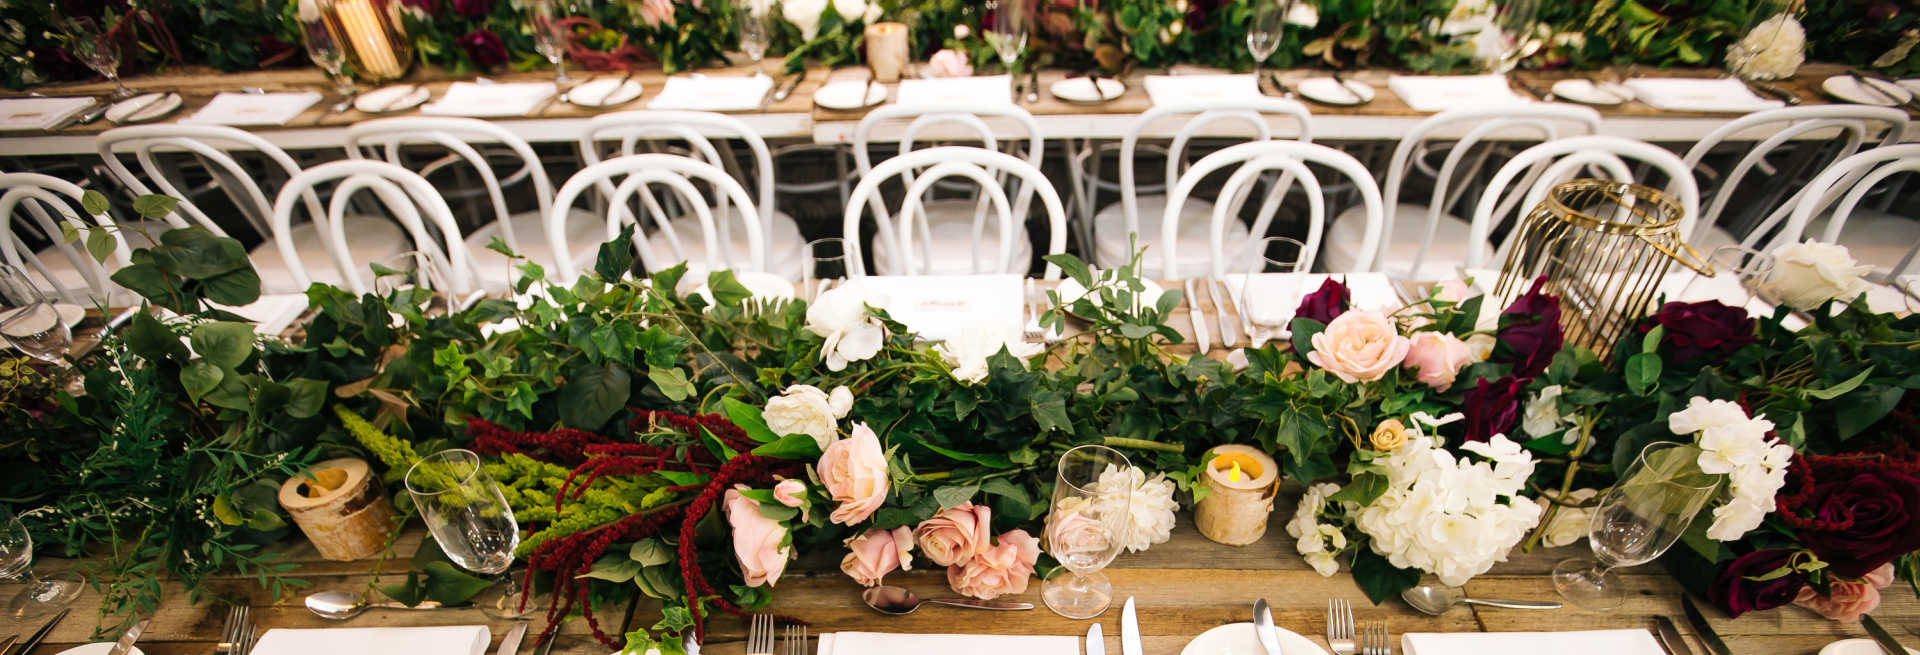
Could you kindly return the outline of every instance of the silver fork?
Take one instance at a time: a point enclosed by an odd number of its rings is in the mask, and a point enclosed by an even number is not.
[[[238,653],[239,635],[248,618],[249,610],[248,606],[236,605],[230,607],[222,631],[220,642],[216,646],[216,652],[223,653]]]
[[[1363,628],[1360,635],[1361,655],[1390,655],[1392,650],[1387,625],[1384,621],[1376,621],[1367,623]]]
[[[1326,630],[1328,645],[1336,655],[1355,655],[1355,623],[1350,603],[1343,599],[1329,600]]]
[[[785,630],[782,655],[809,655],[808,631],[805,626],[788,626]]]
[[[771,614],[757,613],[752,616],[745,652],[749,655],[775,655],[775,623],[774,618]]]

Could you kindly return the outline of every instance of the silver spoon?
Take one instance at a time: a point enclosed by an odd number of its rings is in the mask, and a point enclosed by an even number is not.
[[[1462,603],[1475,604],[1512,609],[1558,609],[1562,607],[1561,602],[1547,601],[1477,599],[1465,597],[1463,591],[1459,588],[1430,585],[1421,585],[1405,590],[1401,595],[1402,599],[1415,609],[1426,614],[1439,616],[1453,606]]]
[[[325,591],[312,594],[305,598],[305,606],[316,615],[331,620],[345,620],[350,619],[372,608],[410,610],[422,610],[437,609],[441,607],[440,603],[433,601],[424,601],[415,607],[396,602],[369,602],[361,593],[346,591]]]
[[[956,598],[921,599],[911,591],[902,587],[882,585],[866,589],[862,594],[863,601],[871,608],[881,613],[893,615],[905,615],[911,613],[924,604],[935,604],[974,609],[1001,610],[1032,610],[1032,603]]]

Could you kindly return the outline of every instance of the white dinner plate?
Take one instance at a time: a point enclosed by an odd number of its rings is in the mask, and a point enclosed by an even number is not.
[[[182,106],[183,101],[179,93],[149,93],[136,96],[116,103],[108,109],[104,116],[115,124],[132,124],[148,122],[165,117]]]
[[[100,642],[87,644],[61,651],[55,655],[108,655],[116,644],[109,642]],[[143,651],[137,646],[133,646],[128,650],[129,655],[144,655]]]
[[[1825,79],[1822,84],[1822,89],[1832,97],[1851,103],[1884,106],[1895,106],[1906,103],[1914,98],[1913,92],[1898,84],[1869,78],[1864,78],[1869,86],[1865,88],[1851,76],[1839,75]],[[1893,101],[1889,102],[1889,96]]]
[[[1819,651],[1817,655],[1882,655],[1886,652],[1873,639],[1863,638],[1853,638],[1830,643]],[[1910,655],[1920,655],[1920,651],[1910,648],[1905,648]]]
[[[55,303],[53,306],[58,313],[61,321],[71,329],[85,320],[85,308],[79,305],[63,303]],[[9,308],[0,313],[0,325],[4,323],[25,308]],[[36,328],[14,336],[26,336],[43,331],[51,326],[51,324],[40,326],[30,326]]]
[[[1323,104],[1347,106],[1364,104],[1374,99],[1375,90],[1364,82],[1348,79],[1344,86],[1330,77],[1316,77],[1300,81],[1294,86],[1299,94],[1309,99]]]
[[[637,80],[614,78],[593,80],[579,85],[566,92],[565,98],[569,103],[584,107],[606,107],[628,103],[639,97],[644,88]]]
[[[1242,622],[1217,626],[1202,633],[1187,644],[1180,655],[1266,655],[1264,648],[1260,645],[1252,623]],[[1327,651],[1306,637],[1276,626],[1281,652],[1291,655],[1325,655]]]
[[[1582,79],[1566,79],[1555,83],[1551,88],[1552,95],[1577,103],[1598,106],[1617,106],[1633,99],[1634,95],[1631,90],[1617,83],[1595,84],[1592,80]]]
[[[886,86],[881,84],[870,84],[864,80],[859,81],[846,81],[829,83],[816,90],[813,97],[814,103],[824,108],[838,110],[855,110],[876,105],[886,100],[888,91]]]
[[[1070,307],[1073,303],[1084,297],[1098,307],[1103,301],[1098,295],[1088,297],[1086,289],[1077,281],[1071,278],[1063,278],[1055,289],[1064,310]],[[1141,308],[1155,305],[1164,291],[1154,280],[1143,280],[1144,289],[1136,295],[1136,302]],[[1105,280],[1113,273],[1109,271],[1094,271],[1095,276]]]
[[[735,279],[751,293],[750,299],[759,300],[792,300],[796,298],[796,291],[793,283],[777,275],[755,271],[735,271]],[[692,293],[704,297],[709,307],[714,306],[716,302],[707,284],[701,283]]]
[[[361,112],[370,113],[385,113],[407,110],[425,103],[431,96],[431,90],[422,85],[403,85],[388,86],[361,94],[355,100],[354,107]]]
[[[1081,104],[1092,104],[1106,102],[1121,97],[1126,92],[1126,85],[1118,80],[1105,77],[1100,78],[1097,89],[1087,76],[1077,76],[1061,80],[1050,85],[1049,90],[1053,96],[1065,102]]]

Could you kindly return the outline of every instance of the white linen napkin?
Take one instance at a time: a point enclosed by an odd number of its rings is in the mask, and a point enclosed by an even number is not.
[[[1436,112],[1455,109],[1526,104],[1532,101],[1513,92],[1505,75],[1431,76],[1389,76],[1388,87],[1412,109],[1423,112]]]
[[[773,78],[760,76],[744,77],[733,76],[713,77],[701,75],[669,77],[660,94],[648,103],[649,109],[669,109],[707,111],[741,111],[758,109],[773,83]]]
[[[1558,655],[1664,655],[1664,651],[1646,629],[1620,629],[1558,632],[1460,633],[1407,633],[1403,635],[1401,648],[1404,655],[1535,655],[1543,653]]]
[[[815,655],[882,655],[896,653],[912,653],[916,655],[1007,655],[1017,653],[1021,655],[1080,655],[1080,638],[1067,636],[959,635],[927,634],[900,634],[857,632],[822,633]]]
[[[1712,112],[1749,112],[1781,107],[1785,104],[1778,100],[1767,100],[1755,95],[1742,81],[1732,78],[1634,78],[1623,84],[1635,93],[1639,100],[1658,109],[1669,111]]]
[[[904,79],[899,82],[897,105],[925,105],[966,106],[1012,104],[1011,77],[1006,75],[975,77],[919,79]]]
[[[1177,105],[1202,100],[1219,100],[1261,98],[1254,75],[1248,74],[1236,75],[1216,74],[1208,75],[1146,76],[1143,84],[1154,105]]]
[[[481,655],[489,644],[491,636],[486,625],[384,628],[273,629],[263,634],[251,653],[258,655],[343,655],[349,653],[356,655]]]
[[[184,124],[238,125],[263,125],[274,126],[283,125],[320,100],[323,96],[317,92],[289,92],[258,94],[222,92],[210,102],[192,115],[179,121]]]
[[[963,331],[984,326],[1000,326],[1017,334],[1022,328],[1022,282],[1020,276],[1012,274],[987,275],[871,276],[863,278],[867,288],[886,298],[878,304],[893,318],[906,325],[921,337],[930,340],[952,339]]]
[[[41,98],[29,97],[0,100],[0,131],[35,130],[49,129],[76,114],[94,106],[96,101],[87,97],[65,98]]]
[[[551,82],[541,82],[498,84],[482,84],[458,81],[435,101],[420,108],[422,114],[475,117],[506,116],[523,116],[532,111],[537,105],[557,92],[557,86]]]

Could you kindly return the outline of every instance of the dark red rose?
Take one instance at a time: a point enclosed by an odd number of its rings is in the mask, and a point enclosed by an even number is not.
[[[1643,332],[1651,329],[1653,323],[1665,327],[1665,342],[1670,347],[1673,360],[1677,363],[1685,363],[1705,354],[1727,355],[1756,340],[1756,323],[1744,308],[1731,307],[1714,300],[1692,303],[1668,302],[1655,315],[1652,324],[1643,325]]]
[[[1543,276],[1536,280],[1531,289],[1514,300],[1502,314],[1496,335],[1497,343],[1493,357],[1494,361],[1513,365],[1513,375],[1530,378],[1544,372],[1563,345],[1563,336],[1559,323],[1561,311],[1557,298],[1541,292],[1546,280]]]
[[[438,14],[438,0],[400,0],[402,5],[416,9],[425,14],[430,15]]]
[[[1305,296],[1296,310],[1295,318],[1308,318],[1326,324],[1347,311],[1351,295],[1348,286],[1330,277],[1314,292]]]
[[[1817,483],[1801,506],[1813,512],[1812,519],[1834,525],[1832,530],[1800,530],[1800,541],[1829,565],[1832,572],[1842,577],[1859,578],[1902,554],[1920,549],[1920,521],[1915,521],[1914,512],[1920,512],[1920,479],[1901,473],[1889,471],[1868,471],[1844,479]]]
[[[494,4],[494,0],[452,0],[452,5],[455,11],[470,18],[483,18],[490,14]]]
[[[1882,0],[1881,2],[1877,2],[1868,7],[1866,14],[1869,18],[1878,21],[1885,21],[1893,18],[1900,13],[1899,5],[1893,2]]]
[[[1485,441],[1498,434],[1506,434],[1513,426],[1521,413],[1521,398],[1530,379],[1510,375],[1490,383],[1486,378],[1480,378],[1474,388],[1467,391],[1464,397],[1464,410],[1467,441]]]
[[[465,50],[471,63],[478,69],[490,69],[506,62],[507,54],[500,38],[486,29],[476,29],[456,41]]]
[[[1710,599],[1735,618],[1746,612],[1770,609],[1790,604],[1806,583],[1804,574],[1793,570],[1783,576],[1767,580],[1753,580],[1790,565],[1795,550],[1771,549],[1752,552],[1735,560],[1723,570],[1709,591]]]

